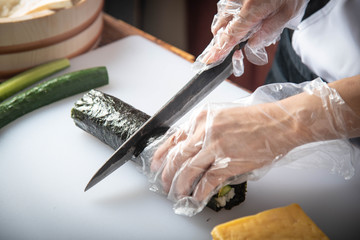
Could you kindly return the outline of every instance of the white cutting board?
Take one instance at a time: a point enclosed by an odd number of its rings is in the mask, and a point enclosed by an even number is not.
[[[237,218],[272,208],[287,205],[294,202],[299,204],[331,239],[360,239],[360,232],[358,228],[360,220],[360,180],[358,175],[349,181],[320,170],[293,170],[285,167],[274,169],[258,182],[249,182],[246,202],[230,211],[224,210],[218,213],[208,209],[191,218],[175,215],[172,209],[172,203],[163,197],[148,190],[147,180],[136,168],[135,164],[128,162],[100,183],[84,194],[84,188],[91,177],[114,151],[95,138],[76,127],[70,117],[70,111],[75,101],[84,94],[79,94],[42,108],[24,116],[0,130],[0,239],[104,239],[211,239],[210,232],[215,225]],[[90,67],[103,65],[108,68],[110,84],[99,89],[125,101],[151,115],[187,82],[194,74],[190,68],[190,63],[149,41],[137,36],[132,36],[88,53],[71,60],[71,67],[67,72]],[[225,81],[204,101],[229,101],[248,95],[248,93]]]

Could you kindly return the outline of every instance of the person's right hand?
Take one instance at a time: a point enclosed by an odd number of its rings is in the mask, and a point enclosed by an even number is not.
[[[301,17],[307,4],[308,0],[220,0],[218,3],[218,12],[215,16],[211,28],[214,37],[210,44],[197,59],[197,64],[216,65],[222,61],[231,51],[235,45],[248,39],[248,43],[245,49],[246,55],[249,61],[259,65],[267,63],[267,55],[264,48],[279,39],[281,33],[285,27],[294,28],[290,20],[294,19],[299,16]],[[239,69],[234,69],[234,74],[239,76],[243,73],[242,64],[242,54],[238,51],[233,57],[234,68],[241,68]]]

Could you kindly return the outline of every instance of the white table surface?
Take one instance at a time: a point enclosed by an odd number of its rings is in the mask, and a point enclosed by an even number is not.
[[[247,199],[244,203],[230,211],[225,210],[218,213],[208,209],[191,218],[174,214],[171,202],[149,190],[147,180],[130,161],[87,192],[83,191],[90,178],[113,152],[111,148],[75,126],[70,116],[70,111],[75,101],[84,94],[79,94],[34,111],[13,122],[0,130],[0,239],[172,239],[211,239],[210,232],[215,225],[240,217],[257,213],[264,210],[297,202],[305,211],[331,239],[360,239],[360,180],[358,175],[348,181],[321,170],[296,170],[285,167],[275,168],[259,181],[248,183]],[[151,115],[190,79],[194,73],[190,69],[190,63],[155,44],[137,36],[132,36],[80,56],[71,60],[71,67],[67,72],[94,66],[105,65],[108,69],[111,84],[98,89],[113,95]],[[203,101],[231,101],[249,94],[228,82],[224,82]]]

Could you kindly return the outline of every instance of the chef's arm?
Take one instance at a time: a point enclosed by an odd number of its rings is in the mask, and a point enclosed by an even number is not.
[[[293,126],[296,130],[296,134],[304,143],[318,141],[329,140],[341,138],[350,138],[360,136],[360,75],[342,79],[329,84],[329,90],[322,89],[311,94],[305,92],[283,100],[281,102],[284,108],[289,112],[291,116],[295,116]],[[332,92],[326,92],[327,90]]]
[[[329,86],[335,89],[339,92],[340,95],[350,108],[359,116],[360,116],[360,74],[358,75],[340,80],[334,82],[329,84]]]
[[[204,206],[204,201],[214,194],[216,186],[220,186],[230,179],[237,177],[242,178],[237,180],[245,181],[251,177],[262,172],[252,172],[260,168],[268,169],[276,162],[281,161],[286,154],[297,147],[309,143],[337,139],[345,139],[360,136],[360,110],[359,106],[360,92],[360,75],[350,78],[343,79],[330,84],[326,84],[318,79],[302,85],[277,84],[264,86],[257,90],[250,97],[236,103],[222,104],[209,104],[201,111],[197,111],[190,119],[179,127],[172,127],[159,146],[152,146],[155,150],[151,164],[151,170],[156,178],[154,182],[159,183],[158,188],[169,194],[168,198],[174,200],[180,206]],[[305,155],[315,151],[315,148],[300,154]],[[297,92],[301,93],[282,99],[283,95],[291,95]],[[277,98],[282,100],[272,101]],[[266,100],[270,101],[258,104]]]

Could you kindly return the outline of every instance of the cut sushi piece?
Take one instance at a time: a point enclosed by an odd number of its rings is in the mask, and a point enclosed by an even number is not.
[[[229,210],[233,207],[238,205],[244,201],[245,201],[245,199],[247,188],[247,182],[242,182],[244,183],[233,185],[226,185],[225,187],[231,188],[230,189],[227,193],[222,196],[219,196],[219,194],[214,195],[210,200],[207,205],[210,208],[216,211],[219,211],[224,208],[224,209]]]
[[[76,101],[74,106],[71,111],[71,116],[77,126],[99,139],[114,149],[116,149],[141,127],[150,117],[150,116],[115,97],[101,92],[97,90],[91,90],[80,99]],[[245,200],[246,190],[247,186],[245,181],[244,183],[235,185],[227,185],[226,190],[221,192],[220,197],[218,193],[212,197],[207,206],[216,211],[223,209],[230,209],[234,206],[238,205]],[[167,131],[169,127],[164,127],[155,130],[146,138],[137,145],[133,155],[138,156],[142,152],[145,147]],[[131,159],[136,161],[136,157]]]

